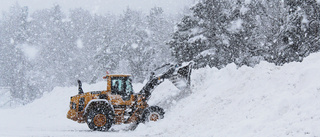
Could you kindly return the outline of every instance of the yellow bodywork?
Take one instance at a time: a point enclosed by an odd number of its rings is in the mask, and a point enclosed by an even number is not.
[[[85,123],[86,121],[84,114],[86,110],[88,103],[94,99],[101,99],[102,98],[109,102],[112,106],[114,111],[114,124],[130,123],[133,122],[137,121],[142,112],[139,110],[142,110],[147,107],[148,107],[148,105],[144,100],[143,96],[137,94],[133,94],[131,95],[129,100],[124,101],[121,96],[122,95],[112,94],[111,89],[111,78],[114,77],[130,77],[130,75],[108,75],[104,77],[107,81],[107,90],[101,91],[86,92],[86,93],[76,95],[71,97],[70,104],[70,109],[67,114],[67,118],[76,121],[80,123]],[[124,113],[126,108],[135,108],[136,112],[135,110],[132,115],[128,115]],[[83,102],[80,102],[82,98]],[[126,119],[125,116],[129,116]]]

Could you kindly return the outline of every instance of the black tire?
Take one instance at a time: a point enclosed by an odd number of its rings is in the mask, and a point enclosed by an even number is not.
[[[142,122],[145,123],[143,122],[157,121],[164,118],[164,115],[165,113],[163,109],[157,106],[152,106],[146,109],[145,110],[142,116]]]
[[[96,105],[92,105],[88,108],[88,112],[86,115],[86,122],[89,128],[93,130],[100,131],[108,131],[111,127],[113,123],[113,111],[110,105],[109,105],[102,103],[97,103]]]

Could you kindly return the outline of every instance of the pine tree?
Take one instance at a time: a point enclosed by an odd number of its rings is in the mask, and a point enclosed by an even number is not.
[[[253,66],[261,60],[265,60],[280,65],[294,61],[300,61],[311,53],[320,50],[318,45],[319,41],[319,4],[314,0],[309,0],[305,1],[297,0],[280,1],[276,0],[264,1],[253,0],[249,1],[238,0],[234,1],[206,0],[200,0],[196,5],[191,8],[192,13],[183,17],[177,28],[173,34],[172,39],[169,43],[173,54],[178,62],[186,62],[192,60],[196,62],[196,67],[202,67],[207,66],[221,68],[230,63],[234,63],[239,66],[245,65],[249,66]]]
[[[28,103],[36,97],[38,93],[37,90],[31,90],[35,87],[29,83],[30,74],[28,76],[28,68],[30,64],[27,59],[23,51],[23,47],[28,43],[29,30],[28,32],[29,22],[27,21],[28,13],[28,7],[22,7],[18,4],[16,4],[11,7],[9,13],[5,13],[1,31],[4,34],[2,38],[2,48],[3,52],[2,57],[2,63],[4,64],[2,72],[5,83],[5,85],[10,87],[11,98],[16,101],[24,103]]]
[[[208,65],[212,67],[214,66],[220,68],[231,62],[231,58],[229,53],[227,50],[228,44],[227,27],[229,22],[227,13],[230,4],[226,1],[218,0],[203,0],[191,8],[192,14],[191,16],[185,16],[177,26],[177,29],[174,33],[172,39],[169,43],[173,51],[173,55],[176,57],[178,62],[186,62],[191,60],[195,61],[198,67],[202,67]]]
[[[311,52],[317,52],[319,49],[317,44],[316,44],[320,34],[317,30],[319,30],[319,17],[317,20],[317,15],[319,11],[319,5],[313,0],[302,1],[300,0],[292,0],[288,1],[285,1],[285,7],[287,14],[286,18],[284,18],[285,22],[286,22],[283,27],[285,28],[282,34],[282,45],[279,45],[278,51],[277,49],[278,55],[275,63],[280,65],[288,62],[297,61],[302,61],[304,57],[308,56]]]
[[[148,60],[148,64],[146,65],[147,69],[146,71],[148,71],[147,74],[148,74],[156,68],[166,63],[172,62],[173,57],[171,55],[171,51],[170,53],[169,47],[166,43],[170,39],[170,35],[169,35],[173,30],[173,28],[174,24],[168,19],[167,18],[163,12],[163,9],[160,7],[153,7],[150,11],[149,15],[147,16],[147,20],[146,22],[147,26],[146,30],[148,36],[148,40],[150,43],[150,45],[146,51],[150,55]]]

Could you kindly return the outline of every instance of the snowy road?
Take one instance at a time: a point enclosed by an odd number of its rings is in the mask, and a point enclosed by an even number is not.
[[[164,119],[158,122],[139,125],[135,131],[103,132],[95,132],[88,130],[87,125],[74,122],[66,118],[66,114],[69,106],[69,97],[77,92],[77,87],[58,87],[43,97],[25,106],[13,109],[0,109],[0,136],[12,136],[14,137],[33,136],[116,136],[201,136],[205,137],[212,136],[243,136],[247,137],[256,136],[262,137],[287,136],[305,136],[309,137],[320,136],[320,59],[320,54],[312,54],[310,57],[306,58],[304,62],[287,64],[282,67],[275,66],[266,62],[262,62],[254,68],[242,67],[237,69],[235,65],[229,65],[225,68],[220,70],[207,68],[193,71],[192,78],[192,94],[178,101],[171,101],[170,97],[177,95],[177,92],[168,81],[155,90],[150,101],[150,104],[169,101],[170,107],[166,106],[167,110]],[[95,85],[83,85],[85,91],[92,90],[103,89],[104,83],[99,83]]]

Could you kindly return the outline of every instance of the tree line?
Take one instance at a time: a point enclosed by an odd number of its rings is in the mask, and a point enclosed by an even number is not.
[[[102,79],[106,72],[113,73],[128,74],[132,74],[135,82],[142,82],[154,68],[172,60],[169,46],[164,41],[170,40],[170,34],[173,30],[176,19],[175,15],[165,15],[163,9],[159,7],[152,8],[149,13],[144,13],[128,8],[120,15],[107,14],[103,15],[92,14],[88,11],[81,8],[71,10],[68,16],[62,12],[60,5],[55,5],[51,8],[38,10],[29,15],[28,8],[15,3],[8,12],[3,12],[3,16],[0,20],[0,87],[7,87],[10,89],[11,103],[18,103],[26,104],[41,96],[44,92],[48,92],[57,86],[65,86],[76,85],[76,80],[79,79],[88,83],[93,83]]]

